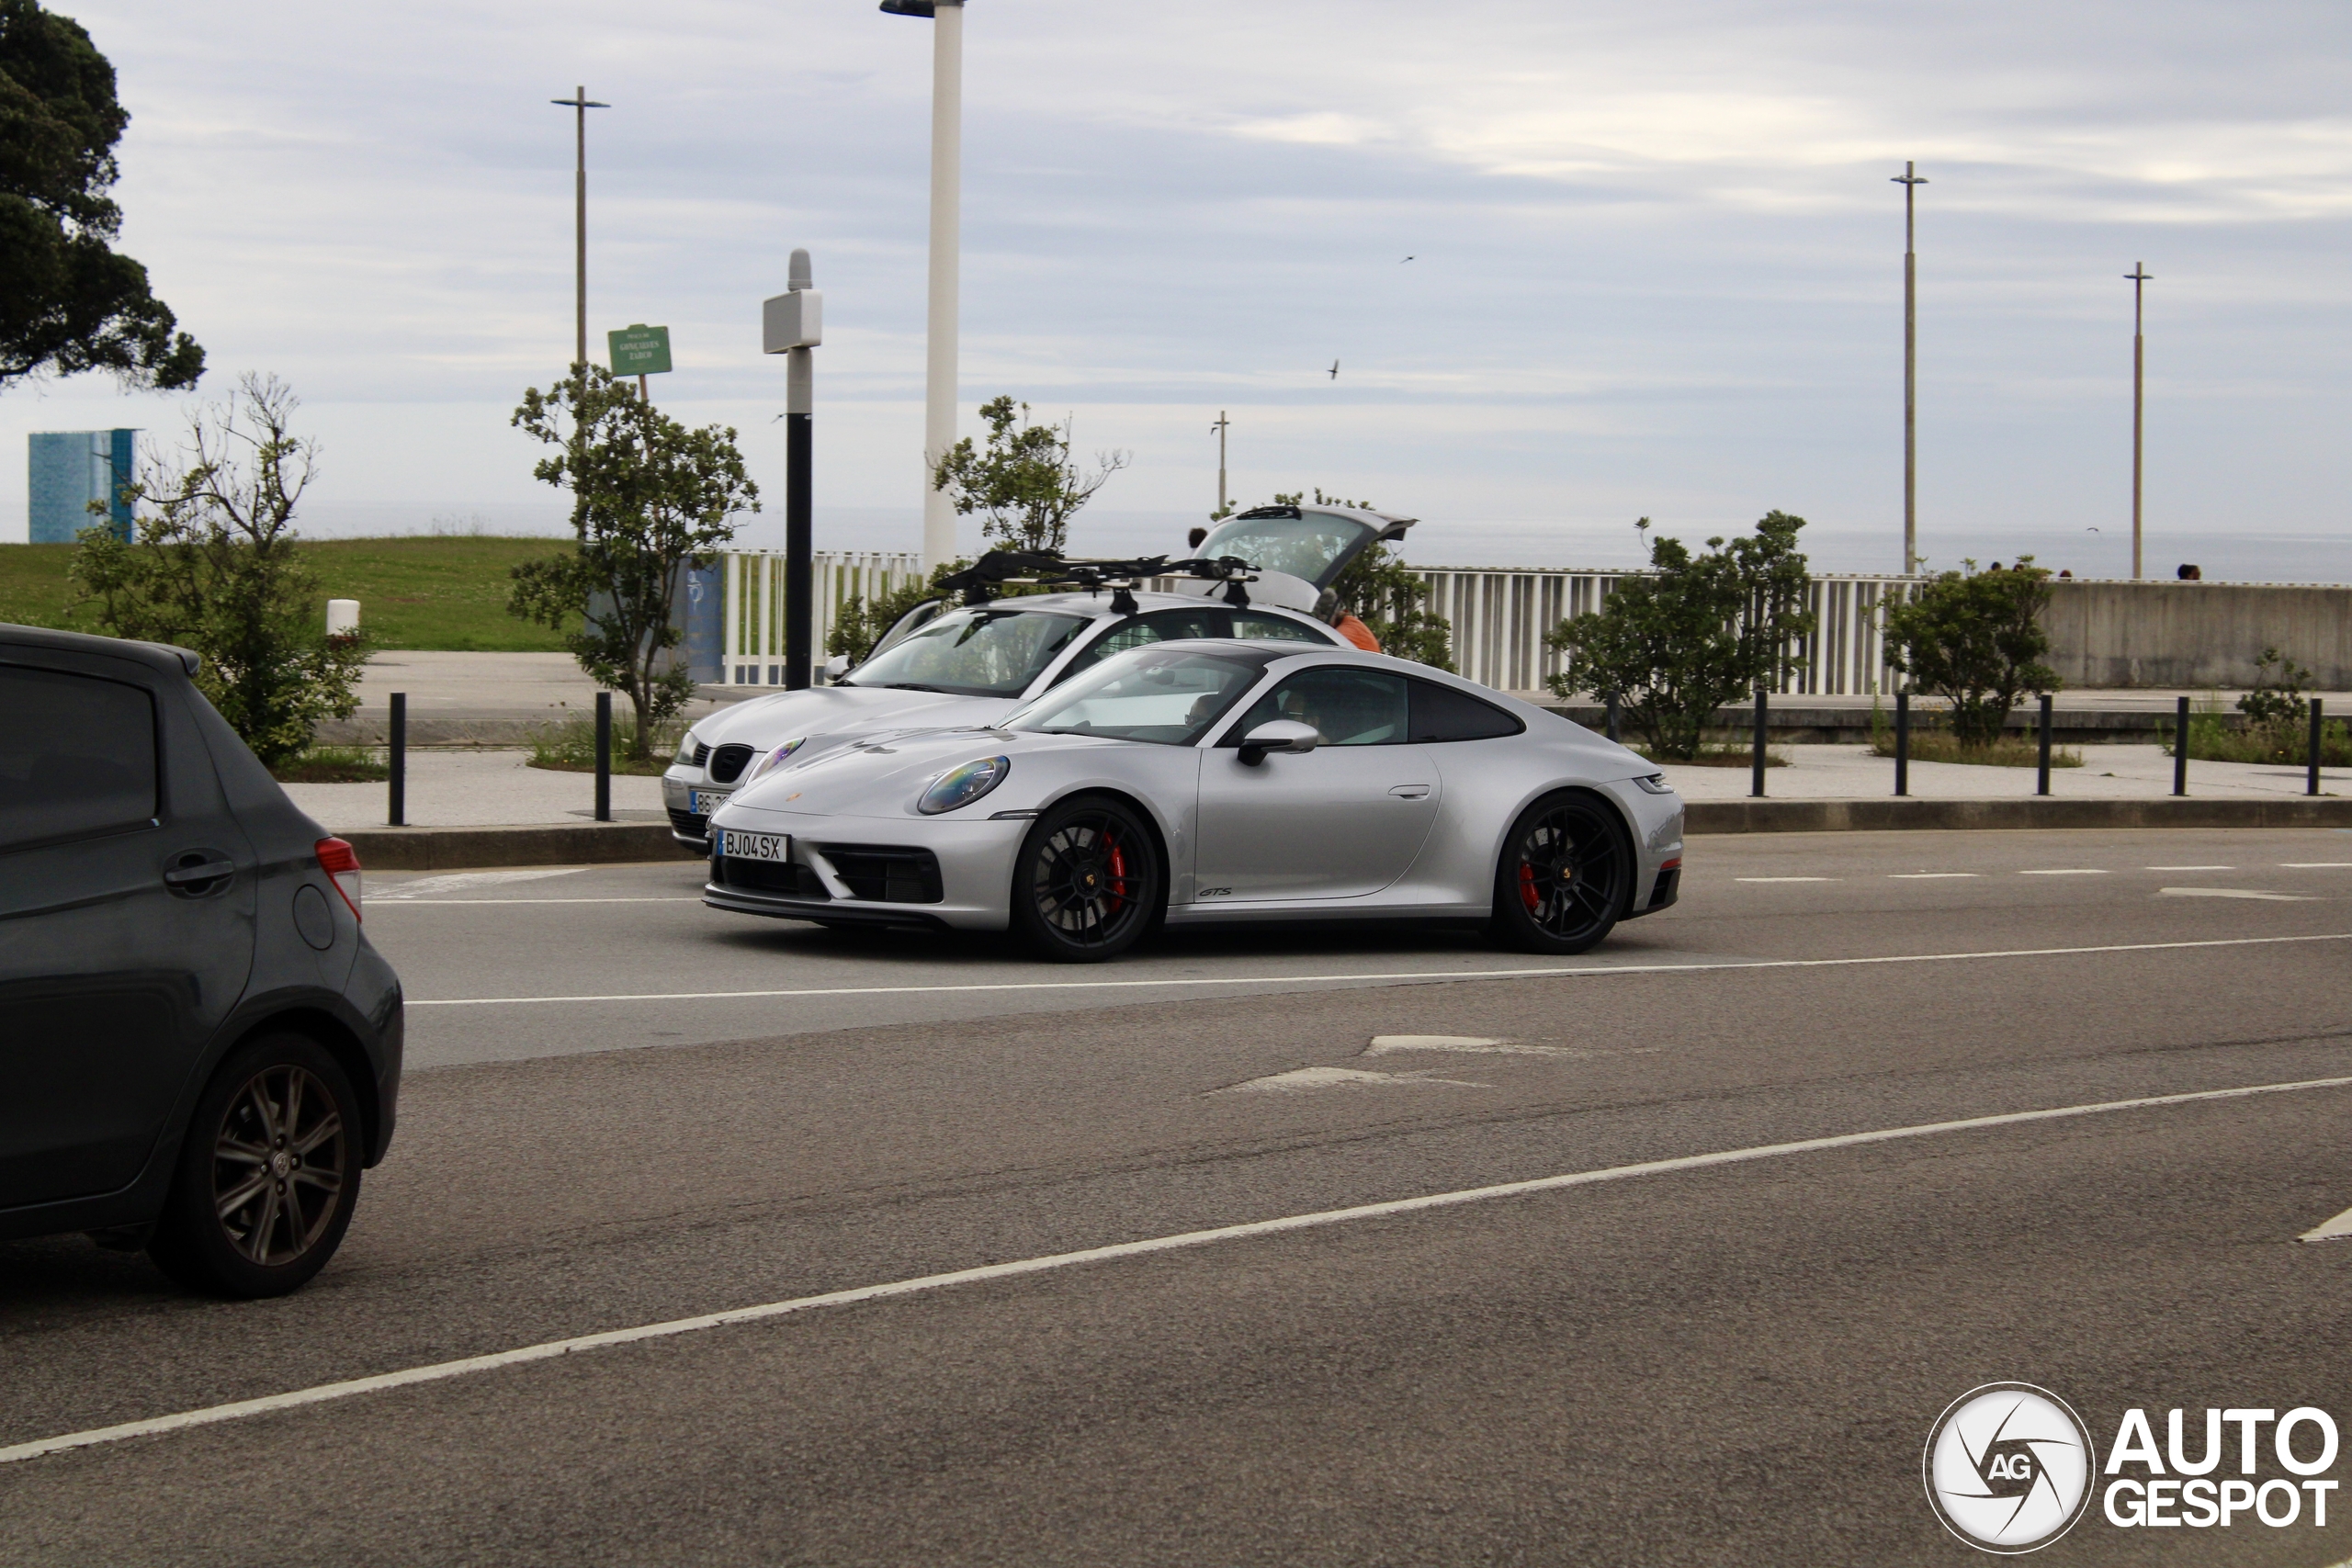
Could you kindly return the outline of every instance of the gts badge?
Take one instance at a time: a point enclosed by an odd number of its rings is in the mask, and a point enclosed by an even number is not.
[[[1228,886],[1213,886],[1199,889],[1196,895],[1197,898],[1226,897],[1231,897],[1233,890]]]

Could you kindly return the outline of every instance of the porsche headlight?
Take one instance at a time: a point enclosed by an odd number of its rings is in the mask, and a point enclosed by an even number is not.
[[[1657,795],[1668,795],[1674,794],[1672,787],[1661,773],[1636,777],[1633,782],[1645,793]]]
[[[958,765],[933,783],[922,796],[917,807],[922,814],[935,815],[954,810],[983,797],[1003,781],[1010,772],[1010,759],[1002,755]]]
[[[741,783],[746,785],[771,771],[781,766],[807,744],[808,737],[793,739],[769,751],[749,769]]]

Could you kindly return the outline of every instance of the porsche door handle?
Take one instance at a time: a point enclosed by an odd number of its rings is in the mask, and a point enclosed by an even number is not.
[[[1424,784],[1393,785],[1388,792],[1393,796],[1407,800],[1419,800],[1426,798],[1431,793],[1431,786]]]

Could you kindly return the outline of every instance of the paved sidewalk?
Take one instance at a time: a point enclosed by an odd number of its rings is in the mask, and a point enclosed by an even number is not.
[[[528,751],[517,750],[426,750],[409,752],[406,785],[406,818],[411,826],[441,827],[563,824],[593,821],[594,775],[527,767]],[[285,786],[297,804],[331,830],[340,832],[386,825],[390,786],[385,783],[361,784],[298,784]],[[658,777],[616,774],[612,781],[613,817],[619,821],[666,821]]]
[[[1775,745],[1772,753],[1789,758],[1789,766],[1767,769],[1767,798],[1810,799],[1862,799],[1892,796],[1894,762],[1860,745]],[[2086,765],[2077,769],[2052,768],[2052,792],[2056,798],[2150,798],[2170,795],[2174,759],[2160,746],[2117,744],[2075,748]],[[1909,767],[1909,794],[1924,799],[1992,799],[2032,796],[2036,790],[2037,769],[1915,761]],[[2191,797],[2242,798],[2304,795],[2307,778],[2303,768],[2190,760],[2188,787]],[[1752,781],[1748,767],[1666,766],[1663,771],[1678,791],[1693,801],[1747,797]],[[2352,795],[2352,770],[2323,770],[2322,793]]]

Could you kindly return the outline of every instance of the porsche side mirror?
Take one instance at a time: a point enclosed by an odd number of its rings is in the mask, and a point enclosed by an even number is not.
[[[1321,738],[1314,726],[1293,720],[1277,719],[1267,722],[1250,731],[1243,740],[1238,751],[1238,760],[1244,766],[1258,766],[1268,753],[1305,754],[1315,750]]]
[[[847,654],[836,654],[828,660],[823,668],[824,678],[828,684],[837,683],[854,666]]]

